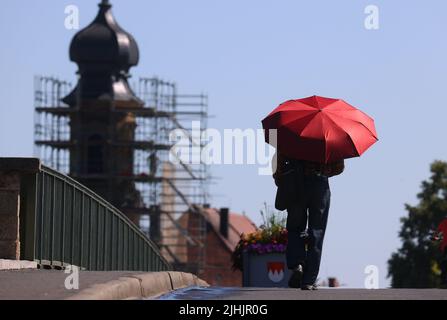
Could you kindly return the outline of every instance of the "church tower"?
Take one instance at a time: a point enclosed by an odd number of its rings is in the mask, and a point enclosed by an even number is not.
[[[201,215],[199,208],[209,204],[207,186],[210,177],[207,163],[191,163],[180,158],[172,151],[175,143],[171,134],[182,132],[184,145],[195,146],[200,148],[189,148],[191,154],[203,148],[206,141],[202,141],[207,129],[208,99],[206,94],[178,94],[176,84],[154,77],[139,77],[135,93],[129,85],[130,69],[139,63],[139,49],[134,37],[118,25],[112,13],[112,7],[108,0],[102,0],[97,14],[92,22],[73,37],[69,50],[70,60],[78,65],[77,82],[73,87],[69,82],[50,77],[35,77],[35,139],[36,153],[45,165],[70,176],[93,191],[116,207],[159,246],[164,256],[180,270],[188,270],[197,273],[205,267],[206,220],[199,218],[193,233],[182,223],[189,214]],[[91,209],[89,203],[85,203],[87,213]],[[191,246],[194,257],[188,251]]]

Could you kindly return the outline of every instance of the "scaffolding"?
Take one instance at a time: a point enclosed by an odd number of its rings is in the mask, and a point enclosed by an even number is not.
[[[144,205],[120,210],[128,214],[137,215],[140,228],[158,244],[163,254],[177,269],[195,273],[199,275],[203,272],[205,263],[206,229],[206,221],[202,215],[200,208],[208,206],[210,196],[208,190],[210,175],[208,167],[201,159],[200,154],[206,140],[206,133],[208,114],[208,95],[178,95],[176,84],[156,78],[140,78],[134,91],[144,103],[143,108],[125,108],[111,107],[110,112],[114,114],[127,114],[135,118],[135,132],[129,140],[113,139],[107,142],[111,148],[131,148],[133,155],[133,172],[121,173],[105,172],[104,181],[126,180],[131,182],[139,193]],[[60,100],[72,90],[71,83],[51,77],[35,77],[35,152],[46,165],[77,178],[76,173],[70,165],[70,155],[78,146],[71,133],[73,129],[71,120],[79,111],[79,107],[69,107]],[[173,151],[173,146],[180,147],[183,152],[182,156]],[[185,149],[187,154],[186,158],[195,161],[185,161]]]

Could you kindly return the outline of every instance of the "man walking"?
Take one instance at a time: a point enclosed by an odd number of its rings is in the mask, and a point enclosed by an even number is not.
[[[274,167],[273,167],[275,183],[278,187],[277,196],[275,205],[278,210],[287,209],[287,217],[288,243],[286,251],[286,257],[288,268],[293,271],[289,281],[289,287],[305,290],[317,290],[316,282],[320,266],[323,243],[328,217],[331,196],[328,178],[342,173],[344,169],[344,160],[325,165],[306,161],[291,159],[277,152],[273,160]],[[302,236],[307,228],[308,239]]]

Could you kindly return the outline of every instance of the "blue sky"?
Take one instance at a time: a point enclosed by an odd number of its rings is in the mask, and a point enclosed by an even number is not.
[[[443,1],[327,1],[271,1],[255,0],[235,1],[112,0],[115,16],[120,24],[137,39],[140,49],[140,65],[130,70],[134,77],[155,75],[177,82],[180,91],[188,93],[204,92],[209,95],[211,118],[208,125],[221,130],[228,128],[260,128],[260,120],[284,100],[314,95],[342,98],[366,112],[375,119],[380,141],[360,158],[348,160],[345,174],[331,179],[332,201],[320,277],[337,276],[342,284],[352,287],[363,287],[365,266],[373,264],[379,267],[381,288],[388,286],[386,261],[398,246],[399,218],[405,214],[404,203],[415,204],[421,181],[429,176],[429,165],[434,159],[446,160],[445,135],[446,106],[444,102],[447,68],[447,43],[445,39],[447,2]],[[75,31],[64,28],[65,6],[72,4],[79,6],[81,27],[89,23],[97,12],[96,1],[79,0],[63,1],[59,0],[21,1],[3,0],[0,15],[0,37],[2,44],[0,55],[0,156],[31,156],[33,152],[33,76],[37,74],[52,75],[75,82],[76,65],[68,60],[68,46]],[[211,168],[217,179],[211,189],[216,195],[212,204],[217,207],[228,206],[235,212],[246,212],[256,223],[261,221],[259,212],[264,202],[273,203],[275,188],[271,177],[257,175],[257,165],[216,165]],[[378,31],[364,29],[365,7],[371,4],[379,6],[380,22]]]

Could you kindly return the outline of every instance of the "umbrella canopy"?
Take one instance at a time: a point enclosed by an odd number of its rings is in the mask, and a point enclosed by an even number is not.
[[[272,145],[285,155],[292,158],[323,163],[329,163],[348,158],[359,156],[378,140],[374,124],[374,120],[364,113],[342,100],[316,96],[286,101],[273,110],[262,122],[265,133],[266,142]],[[270,141],[269,129],[277,129],[276,141]]]

